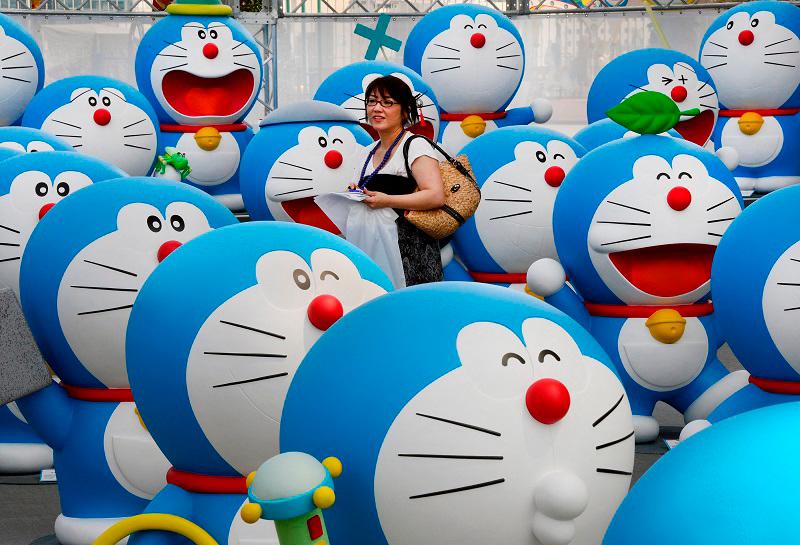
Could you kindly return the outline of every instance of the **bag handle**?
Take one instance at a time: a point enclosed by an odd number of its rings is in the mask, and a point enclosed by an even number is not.
[[[460,162],[451,156],[435,142],[420,134],[414,134],[408,138],[404,144],[403,151],[405,166],[408,178],[414,179],[410,169],[408,153],[409,148],[412,141],[417,138],[421,138],[428,142],[435,150],[445,157],[446,161],[452,165],[460,173],[471,181],[477,188],[477,183],[468,169]]]

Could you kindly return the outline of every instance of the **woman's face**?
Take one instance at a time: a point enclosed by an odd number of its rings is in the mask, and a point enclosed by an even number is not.
[[[369,123],[374,129],[380,132],[388,130],[401,128],[403,126],[402,109],[399,103],[394,99],[388,96],[383,95],[374,90],[367,99],[367,112]],[[373,106],[369,103],[377,101]],[[392,104],[389,106],[385,105]]]

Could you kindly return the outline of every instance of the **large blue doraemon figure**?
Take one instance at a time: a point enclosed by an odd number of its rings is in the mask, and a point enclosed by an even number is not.
[[[65,199],[45,215],[31,236],[21,265],[20,293],[23,310],[41,351],[61,381],[16,401],[24,416],[54,451],[62,513],[55,522],[58,542],[73,545],[89,545],[108,526],[122,518],[140,513],[163,484],[168,464],[140,420],[128,383],[124,354],[125,333],[132,304],[143,283],[156,266],[182,243],[213,228],[237,222],[231,212],[204,193],[187,185],[147,178],[125,178],[92,185]]]
[[[566,175],[585,152],[581,146],[563,134],[542,127],[527,126],[502,128],[479,137],[470,143],[460,152],[469,159],[481,191],[481,202],[475,214],[454,235],[453,244],[457,256],[473,280],[517,287],[524,290],[527,270],[533,262],[541,258],[557,258],[552,231],[552,210],[558,190]]]
[[[302,101],[278,109],[265,118],[258,133],[249,145],[242,162],[241,189],[246,208],[252,219],[288,221],[310,225],[338,234],[339,230],[314,201],[314,197],[326,193],[343,191],[358,177],[356,161],[364,147],[372,142],[371,136],[358,124],[357,117],[340,107],[319,101]]]
[[[390,293],[353,311],[322,336],[298,369],[286,399],[281,426],[281,449],[340,458],[345,470],[336,482],[336,503],[325,519],[331,542],[359,545],[416,545],[435,542],[469,545],[536,543],[590,545],[598,543],[616,507],[627,492],[633,461],[633,433],[630,409],[623,388],[610,368],[611,362],[595,340],[567,316],[529,296],[493,286],[470,283],[448,282],[409,288]],[[363,331],[364,324],[384,323],[388,315],[396,325],[391,335],[381,336],[379,361],[372,343],[352,342],[352,331]]]
[[[401,79],[407,84],[416,98],[421,121],[407,129],[416,134],[421,134],[435,141],[439,135],[440,115],[438,103],[432,89],[416,72],[404,66],[384,61],[360,61],[346,66],[333,72],[320,84],[313,99],[335,104],[355,114],[362,126],[377,140],[377,134],[367,122],[364,91],[371,82],[379,77],[392,75]]]
[[[451,153],[455,153],[475,137],[498,127],[548,121],[552,113],[552,106],[545,99],[535,99],[531,106],[506,109],[516,93],[522,80],[525,65],[524,48],[521,36],[511,20],[497,10],[476,5],[460,4],[447,6],[431,11],[414,26],[405,44],[404,64],[422,76],[435,93],[442,111],[439,140]]]
[[[33,98],[22,119],[22,125],[48,132],[68,142],[76,151],[96,157],[115,165],[130,175],[145,175],[150,172],[159,146],[160,133],[154,111],[142,94],[124,82],[100,76],[75,76],[51,83]]]
[[[2,74],[0,81],[0,126],[18,124],[22,115],[35,93],[43,87],[45,78],[44,63],[40,48],[34,39],[23,26],[4,14],[0,14],[0,70]]]
[[[641,542],[643,535],[647,535],[647,542],[656,545],[707,545],[714,544],[737,545],[767,545],[795,543],[797,539],[797,519],[796,495],[800,485],[800,467],[797,463],[797,454],[800,444],[795,424],[800,418],[800,403],[788,403],[739,415],[693,437],[666,454],[635,484],[617,512],[603,540],[603,545],[628,545]]]
[[[605,118],[594,122],[583,128],[576,133],[573,138],[589,152],[600,146],[609,142],[623,138],[638,136],[638,134],[629,130],[611,119]],[[672,128],[669,131],[662,134],[676,138],[684,138]]]
[[[254,222],[221,229],[203,236],[179,249],[155,271],[142,289],[133,310],[127,336],[128,375],[143,420],[172,465],[167,477],[168,485],[152,502],[145,513],[168,513],[206,530],[219,543],[275,543],[274,527],[267,537],[271,522],[248,527],[237,514],[247,498],[246,476],[279,451],[278,438],[284,396],[304,355],[326,329],[348,311],[392,288],[388,278],[364,253],[337,236],[311,227],[281,222]],[[130,544],[173,544],[176,536],[167,532],[148,532],[133,536]],[[147,517],[136,530],[149,530]],[[170,342],[153,342],[154,335]]]
[[[715,126],[719,105],[715,85],[708,72],[694,59],[683,53],[665,49],[649,48],[628,52],[614,59],[602,69],[595,78],[589,91],[587,102],[587,119],[590,124],[606,118],[606,112],[629,96],[644,91],[655,91],[671,98],[682,111],[698,108],[700,114],[693,116],[683,116],[673,129],[684,138],[701,146],[708,144]]]
[[[653,440],[659,430],[657,421],[650,416],[657,401],[662,400],[684,413],[687,421],[705,417],[736,388],[742,387],[740,374],[729,375],[715,354],[723,341],[717,333],[709,291],[712,261],[717,245],[729,224],[744,206],[732,174],[720,158],[693,143],[664,136],[646,135],[612,142],[590,152],[569,172],[556,200],[553,216],[555,243],[562,264],[552,260],[538,260],[528,272],[528,287],[584,324],[611,355],[629,395],[636,422],[637,441]],[[572,288],[565,284],[567,274]]]
[[[800,144],[800,47],[800,8],[790,3],[771,1],[754,1],[735,7],[721,14],[711,25],[702,40],[700,50],[700,62],[712,75],[718,86],[721,118],[713,137],[716,146],[731,146],[739,152],[740,167],[734,173],[745,196],[755,192],[763,193],[800,182],[800,165],[795,152]]]
[[[231,8],[215,0],[189,2],[179,0],[166,8],[170,15],[148,29],[138,48],[135,61],[138,86],[155,108],[164,134],[164,145],[174,147],[187,156],[191,172],[186,180],[213,195],[231,209],[243,208],[239,187],[239,166],[242,155],[254,132],[242,121],[254,105],[262,83],[262,58],[254,37],[241,24],[230,17]]]

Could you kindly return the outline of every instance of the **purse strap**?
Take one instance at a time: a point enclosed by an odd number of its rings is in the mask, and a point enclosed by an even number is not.
[[[405,141],[403,151],[406,171],[408,177],[414,179],[410,169],[408,153],[411,142],[417,138],[421,138],[426,141],[437,151],[444,157],[446,161],[452,165],[457,171],[468,179],[477,187],[479,187],[472,174],[461,162],[451,156],[441,147],[436,143],[423,135],[418,134],[414,134]]]

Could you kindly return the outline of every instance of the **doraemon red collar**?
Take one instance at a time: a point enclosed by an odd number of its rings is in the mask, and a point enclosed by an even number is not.
[[[471,271],[467,271],[474,280],[484,283],[498,283],[521,284],[526,284],[526,273],[492,273]]]
[[[214,125],[191,125],[169,124],[164,124],[160,124],[160,129],[164,132],[195,133],[204,128],[212,128],[222,132],[240,132],[248,129],[248,125],[244,123],[237,123]]]
[[[166,477],[167,483],[177,486],[189,492],[209,494],[247,494],[246,476],[219,476],[207,475],[182,471],[173,467],[168,470]]]
[[[134,400],[131,389],[127,388],[93,388],[74,386],[61,382],[60,384],[70,398],[84,401],[97,402],[133,402]]]
[[[747,113],[755,113],[764,116],[779,116],[794,115],[800,113],[800,108],[794,108],[782,109],[748,109],[726,110],[719,110],[719,117],[740,117]]]
[[[498,111],[500,112],[476,113],[451,113],[441,112],[440,119],[444,121],[462,121],[468,117],[473,116],[477,116],[485,120],[493,120],[505,118],[507,115],[507,111]]]
[[[682,317],[698,317],[712,314],[714,310],[712,302],[705,302],[690,304],[666,305],[624,305],[604,304],[584,302],[584,305],[591,316],[627,318],[649,318],[655,311],[666,309],[671,309],[679,312]]]
[[[800,395],[800,381],[788,381],[773,379],[769,379],[757,377],[751,375],[748,380],[752,384],[764,391],[769,393],[789,395]]]

